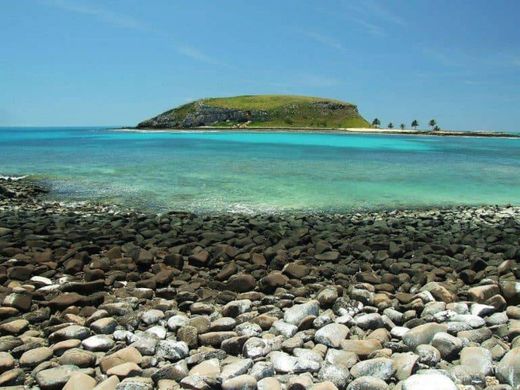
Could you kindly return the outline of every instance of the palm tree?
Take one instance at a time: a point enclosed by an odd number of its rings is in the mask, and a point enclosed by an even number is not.
[[[438,125],[434,125],[436,126],[433,128],[433,131],[440,131],[441,130],[439,126]]]
[[[429,125],[432,129],[433,131],[435,126],[436,126],[436,122],[435,119],[431,119],[429,122]]]
[[[377,118],[375,118],[372,122],[372,126],[376,127],[377,128],[378,128],[380,124],[381,124],[379,119]]]
[[[402,123],[400,125],[401,130],[404,130],[405,129],[405,125],[406,124]]]
[[[417,120],[413,120],[411,124],[411,126],[414,130],[419,126],[419,122]]]
[[[391,122],[390,122],[387,127],[390,129],[393,129],[394,127],[393,123]]]

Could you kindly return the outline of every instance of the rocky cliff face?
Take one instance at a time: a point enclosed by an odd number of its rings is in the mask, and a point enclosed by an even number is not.
[[[241,123],[249,121],[264,121],[268,119],[268,113],[265,111],[249,111],[217,107],[206,105],[200,101],[193,103],[193,107],[189,107],[188,110],[180,108],[168,111],[150,119],[142,122],[138,124],[138,128],[187,128],[203,126],[209,126],[218,123],[226,122]]]
[[[331,117],[343,116],[348,117],[360,117],[355,105],[333,101],[319,101],[302,104],[290,104],[267,110],[247,110],[222,107],[206,104],[204,100],[200,100],[163,113],[138,124],[137,128],[153,128],[157,129],[172,128],[188,128],[226,124],[237,125],[247,122],[259,123],[277,121],[289,124],[302,122],[302,118],[321,120]]]

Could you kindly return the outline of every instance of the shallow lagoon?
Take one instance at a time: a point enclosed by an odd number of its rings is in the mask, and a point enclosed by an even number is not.
[[[98,128],[0,128],[0,175],[33,175],[48,182],[53,190],[52,197],[82,200],[95,199],[157,210],[228,211],[252,212],[297,210],[336,211],[351,209],[493,204],[520,204],[520,139],[380,135],[291,133],[273,132],[129,132]]]

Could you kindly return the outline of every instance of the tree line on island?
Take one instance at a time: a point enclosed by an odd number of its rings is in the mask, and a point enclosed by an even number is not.
[[[441,129],[438,125],[435,119],[431,119],[428,124],[431,128],[431,131],[440,131]],[[372,122],[372,126],[376,128],[379,128],[381,124],[380,120],[376,117]],[[411,126],[415,131],[419,125],[419,123],[416,119],[411,122]],[[388,129],[392,129],[394,128],[394,124],[390,121],[387,126]],[[405,130],[406,126],[403,122],[399,126],[401,130]]]

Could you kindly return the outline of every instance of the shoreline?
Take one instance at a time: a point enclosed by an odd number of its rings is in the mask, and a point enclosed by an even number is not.
[[[503,132],[475,131],[428,131],[407,129],[403,130],[397,129],[354,128],[305,128],[283,127],[247,127],[241,128],[221,127],[203,126],[185,129],[167,128],[148,128],[126,127],[114,129],[112,130],[143,132],[152,132],[156,131],[161,132],[208,132],[273,132],[296,133],[333,134],[365,134],[388,135],[404,135],[425,136],[448,137],[490,138],[501,138],[520,139],[520,134]]]
[[[450,390],[465,385],[519,385],[507,372],[520,372],[518,339],[520,315],[520,269],[520,207],[506,206],[459,207],[446,209],[374,211],[345,214],[279,215],[247,215],[237,214],[199,215],[187,212],[150,213],[95,204],[44,201],[45,189],[29,179],[0,180],[0,348],[2,355],[0,386],[37,386],[42,389],[73,388],[84,382],[120,389],[266,389],[299,388],[337,390],[367,388],[376,383],[378,389],[425,388],[432,380]]]

